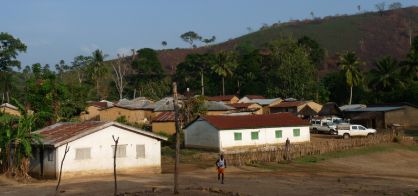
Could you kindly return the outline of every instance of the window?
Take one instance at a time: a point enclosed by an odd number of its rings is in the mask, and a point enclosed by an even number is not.
[[[278,138],[282,138],[282,130],[276,130],[275,133],[275,137]]]
[[[47,151],[47,155],[48,161],[53,161],[54,159],[54,154],[52,149],[51,149]]]
[[[358,126],[352,126],[352,130],[358,130]]]
[[[362,130],[366,130],[366,128],[362,126],[359,126],[359,129]]]
[[[75,159],[77,160],[81,160],[90,159],[91,157],[91,149],[89,148],[77,148],[76,150]]]
[[[145,158],[145,145],[136,145],[136,158]]]
[[[251,132],[251,139],[254,140],[258,140],[259,138],[259,132],[258,131],[256,132]]]
[[[296,137],[300,136],[300,129],[293,129],[293,136]]]
[[[116,156],[117,158],[121,158],[126,157],[126,146],[128,145],[118,145],[117,148],[116,152]],[[112,146],[112,157],[114,154],[114,150],[115,146],[113,144]]]
[[[234,134],[234,139],[235,141],[242,140],[242,133],[236,132]]]

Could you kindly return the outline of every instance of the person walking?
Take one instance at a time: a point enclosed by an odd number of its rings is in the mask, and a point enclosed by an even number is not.
[[[225,169],[227,166],[225,158],[224,160],[224,156],[225,155],[221,154],[219,159],[216,162],[217,171],[218,175],[218,181],[221,180],[221,183],[224,184],[224,175]]]

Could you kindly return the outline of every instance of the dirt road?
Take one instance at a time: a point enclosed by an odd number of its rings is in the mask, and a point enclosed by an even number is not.
[[[395,150],[395,151],[377,153],[333,159],[311,164],[273,164],[260,167],[231,167],[227,168],[225,184],[221,184],[216,180],[215,168],[201,168],[188,164],[183,164],[180,180],[181,188],[181,195],[239,195],[296,195],[418,195],[418,151]],[[146,174],[118,175],[119,193],[131,192],[140,195],[171,195],[172,181],[173,175],[168,173],[154,175]],[[62,180],[62,192],[58,195],[113,195],[113,185],[112,176],[108,176],[82,177]],[[30,184],[20,184],[0,176],[0,195],[53,195],[56,181],[36,181]]]

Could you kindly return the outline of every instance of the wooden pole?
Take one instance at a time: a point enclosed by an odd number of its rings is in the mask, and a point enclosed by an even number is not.
[[[117,147],[119,139],[119,137],[115,139],[114,135],[112,135],[112,137],[115,143],[114,150],[114,157],[113,155],[114,163],[114,196],[118,195],[117,194],[117,182],[116,167],[116,157]]]
[[[68,146],[68,142],[65,147],[64,155],[61,162],[59,177],[55,192],[55,194],[56,196],[59,191],[59,188],[61,180],[62,172],[63,165],[66,155],[68,152],[70,148]]]
[[[175,132],[176,138],[176,153],[175,157],[174,174],[174,194],[178,194],[178,177],[179,173],[178,169],[179,165],[180,147],[180,132],[181,130],[179,122],[179,111],[178,104],[177,87],[176,82],[173,82],[173,102],[175,114],[175,122],[176,134]]]

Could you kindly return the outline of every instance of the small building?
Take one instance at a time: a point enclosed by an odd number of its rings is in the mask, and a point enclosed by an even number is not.
[[[235,108],[234,113],[243,113],[256,114],[258,115],[263,114],[262,106],[256,103],[236,103],[232,104],[227,104],[227,105],[232,107]]]
[[[129,100],[123,99],[113,106],[100,110],[100,121],[115,121],[119,118],[125,117],[126,121],[129,123],[147,124],[151,121],[153,113],[154,107],[154,103],[151,101],[143,97],[141,97],[133,100]]]
[[[163,133],[168,135],[172,135],[175,134],[176,130],[175,125],[175,112],[161,112],[155,117],[154,118],[152,122],[152,132],[157,133]]]
[[[100,110],[104,109],[108,107],[112,107],[114,103],[103,100],[99,102],[88,102],[88,105],[84,111],[80,113],[80,121],[96,120],[100,120]]]
[[[312,101],[284,101],[270,107],[270,112],[273,113],[286,112],[290,112],[294,114],[298,114],[305,106],[309,106],[309,108],[313,110],[317,113],[322,109],[322,105],[316,103]]]
[[[327,117],[342,117],[343,115],[342,111],[341,110],[336,103],[332,102],[327,102],[329,103],[324,104],[322,108],[318,113],[318,116]]]
[[[406,103],[397,103],[393,104],[368,105],[367,107],[358,107],[344,108],[343,112],[346,118],[351,119],[351,122],[361,124],[364,126],[373,128],[378,129],[385,129],[395,124],[398,124],[407,129],[414,129],[418,128],[418,107],[412,104]]]
[[[244,99],[243,101],[242,99],[240,103],[256,103],[262,106],[262,113],[265,114],[270,114],[270,107],[274,105],[276,105],[282,102],[283,100],[280,98],[275,98],[271,99],[252,99],[248,101]]]
[[[21,114],[18,108],[15,106],[11,104],[8,103],[4,103],[0,105],[0,112],[3,113],[4,113],[16,116],[21,116]]]
[[[233,148],[242,147],[270,145],[285,143],[287,137],[292,143],[305,142],[309,142],[310,140],[309,123],[297,117],[290,113],[276,113],[278,114],[226,116],[201,116],[189,124],[184,130],[185,147],[190,147],[214,149],[221,151],[226,151]]]
[[[257,95],[247,95],[243,97],[237,102],[240,103],[247,103],[251,102],[252,99],[267,99],[263,96]]]
[[[66,155],[62,170],[62,176],[75,176],[95,174],[113,173],[113,165],[114,141],[112,137],[119,138],[116,154],[117,160],[117,173],[146,172],[161,172],[161,141],[167,138],[135,128],[114,122],[92,121],[86,121],[81,123],[58,123],[33,132],[40,135],[42,144],[34,144],[33,153],[30,163],[31,173],[33,176],[45,178],[57,178],[60,171],[61,162],[63,158],[66,146],[68,143],[69,150]]]
[[[224,115],[235,109],[235,108],[232,107],[227,105],[223,102],[211,101],[207,101],[204,103],[204,107],[205,107],[207,111],[206,110],[206,115]]]
[[[225,95],[223,96],[217,96],[207,97],[207,100],[210,101],[222,102],[226,104],[231,104],[236,103],[240,100],[239,99],[237,96],[233,95]]]

